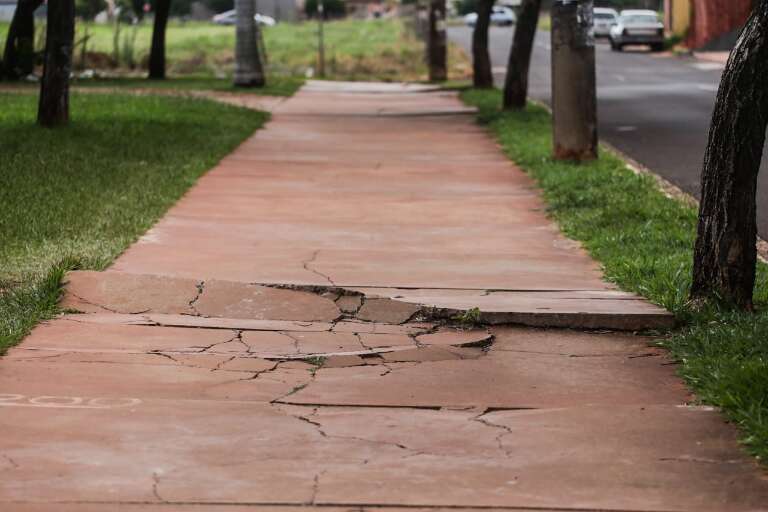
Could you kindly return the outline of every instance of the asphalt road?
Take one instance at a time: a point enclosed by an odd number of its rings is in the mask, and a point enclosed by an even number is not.
[[[641,49],[619,53],[611,51],[607,43],[599,43],[597,49],[598,116],[600,137],[640,163],[698,198],[700,189],[700,175],[714,101],[722,70],[719,64],[699,61],[693,58],[663,56]],[[530,97],[549,103],[551,97],[549,32],[541,32],[537,34],[530,74]],[[489,40],[495,79],[499,87],[503,84],[506,63],[514,29],[510,28],[492,27]],[[768,156],[764,155],[758,187],[758,222],[760,237],[768,238]],[[449,27],[449,38],[470,52],[471,29],[464,27]]]

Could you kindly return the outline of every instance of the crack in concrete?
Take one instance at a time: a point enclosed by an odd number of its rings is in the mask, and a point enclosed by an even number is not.
[[[658,461],[669,462],[699,463],[706,464],[738,464],[743,463],[743,461],[731,459],[725,460],[719,460],[706,458],[690,457],[682,456],[680,457],[669,457],[659,458]]]
[[[429,453],[414,449],[397,442],[368,439],[355,436],[351,436],[330,434],[324,429],[322,423],[311,418],[316,415],[322,406],[312,406],[312,411],[309,415],[296,414],[286,411],[281,411],[289,415],[313,426],[323,438],[349,440],[378,445],[389,446],[393,446],[401,450],[411,452],[407,456],[426,455],[430,455]]]
[[[10,469],[18,469],[20,466],[13,458],[5,454],[0,454],[0,457],[5,460],[9,463],[11,467]]]
[[[315,250],[312,255],[310,259],[302,262],[302,265],[304,269],[317,275],[323,278],[329,282],[332,286],[336,286],[332,279],[329,276],[322,273],[315,269],[310,267],[311,264],[315,262],[321,250]]]
[[[201,297],[204,291],[206,282],[205,281],[201,281],[196,284],[197,289],[197,293],[193,299],[189,301],[189,306],[194,315],[192,316],[202,316],[196,308],[196,304]]]
[[[160,478],[157,472],[153,472],[152,477],[153,481],[152,490],[154,497],[159,501],[163,503],[167,503],[167,501],[159,494],[159,490]]]
[[[96,307],[108,312],[115,314],[131,314],[140,315],[151,311],[148,309],[140,311],[134,312],[125,313],[91,301],[69,290],[66,290],[65,293],[70,295],[89,305]]]

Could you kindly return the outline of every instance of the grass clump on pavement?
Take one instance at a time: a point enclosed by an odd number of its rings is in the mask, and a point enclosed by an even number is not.
[[[532,104],[524,112],[501,112],[501,93],[497,90],[467,90],[462,93],[463,101],[479,108],[479,120],[495,134],[507,155],[538,182],[548,206],[548,210],[566,235],[579,241],[603,267],[606,277],[623,289],[635,292],[674,313],[681,327],[659,339],[680,364],[679,372],[703,402],[720,407],[744,432],[743,442],[754,455],[768,462],[768,283],[768,270],[763,263],[758,266],[755,302],[758,312],[754,314],[730,311],[714,305],[705,310],[690,309],[687,298],[690,284],[697,215],[695,208],[667,197],[660,191],[652,177],[633,173],[620,158],[606,152],[595,162],[580,164],[556,161],[551,158],[551,117],[544,108]]]
[[[207,101],[168,97],[103,94],[72,95],[72,123],[65,128],[50,130],[34,125],[37,96],[22,94],[0,94],[3,107],[0,117],[0,202],[3,206],[0,226],[0,354],[26,334],[37,321],[54,313],[61,273],[71,268],[102,269],[160,218],[202,174],[267,120],[267,114]]]

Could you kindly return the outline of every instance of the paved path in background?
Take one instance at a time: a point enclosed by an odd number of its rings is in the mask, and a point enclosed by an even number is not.
[[[724,65],[723,55],[705,54],[701,58],[664,56],[648,52],[643,48],[613,53],[606,42],[599,42],[597,46],[597,73],[599,128],[601,138],[687,192],[698,197],[700,192],[700,176],[715,97]],[[550,32],[539,32],[536,37],[530,75],[530,93],[533,98],[549,103],[551,95],[550,48]],[[490,32],[489,47],[497,85],[503,84],[514,29],[493,27]],[[763,161],[758,187],[758,224],[761,237],[768,238],[768,156]],[[471,29],[464,27],[449,27],[449,37],[469,52],[471,45]]]
[[[598,268],[575,243],[562,237],[547,219],[533,183],[509,162],[453,94],[412,86],[312,82],[291,99],[274,106],[272,121],[211,171],[164,218],[105,272],[71,272],[62,306],[80,311],[41,325],[0,363],[0,509],[18,511],[190,511],[291,510],[312,505],[332,510],[421,509],[498,509],[538,511],[758,511],[768,503],[768,482],[752,460],[739,451],[735,431],[711,408],[695,406],[664,353],[644,338],[621,330],[664,325],[671,320],[664,312],[603,282]],[[448,319],[461,312],[475,324],[461,327]]]

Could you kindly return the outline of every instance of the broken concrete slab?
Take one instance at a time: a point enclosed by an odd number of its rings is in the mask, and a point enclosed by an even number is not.
[[[194,304],[195,309],[200,315],[205,316],[262,320],[286,320],[310,322],[332,322],[340,316],[341,312],[332,300],[315,294],[300,291],[276,288],[217,280],[211,280],[205,282],[200,298]]]
[[[288,397],[284,401],[296,404],[361,406],[458,407],[562,407],[583,404],[683,404],[691,398],[685,387],[676,376],[674,367],[662,352],[645,350],[628,352],[612,357],[572,357],[568,354],[494,350],[495,346],[481,359],[387,364],[386,386],[382,386],[381,373],[378,368],[369,366],[319,369],[311,384]],[[585,345],[582,333],[558,332],[562,340],[574,339]],[[595,351],[602,349],[604,341],[595,344]],[[612,335],[604,335],[609,341]]]
[[[65,291],[60,305],[64,309],[72,309],[85,312],[109,312],[135,314],[150,311],[159,313],[180,314],[191,313],[190,303],[194,301],[199,292],[198,288],[199,282],[191,279],[175,278],[159,275],[140,275],[118,272],[73,271],[68,273],[64,281]]]
[[[420,306],[406,303],[386,298],[367,298],[356,315],[356,317],[364,321],[392,324],[402,324],[406,322],[421,310]]]
[[[94,313],[90,314],[68,314],[60,317],[73,322],[112,325],[133,325],[198,328],[250,331],[281,331],[304,332],[318,332],[329,331],[334,327],[333,323],[272,320],[261,320],[230,318],[223,318],[149,313],[137,315],[102,313]]]

